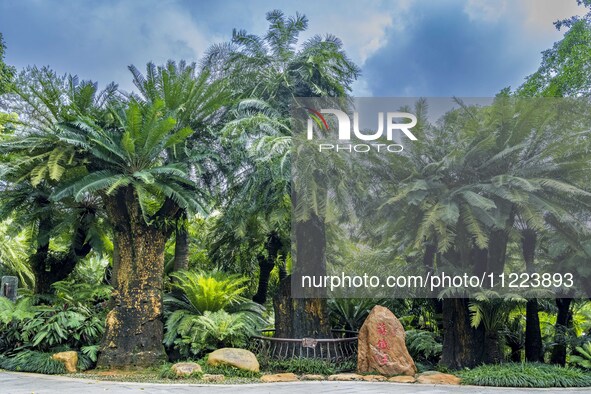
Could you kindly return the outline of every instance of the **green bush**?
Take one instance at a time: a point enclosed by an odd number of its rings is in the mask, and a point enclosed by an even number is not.
[[[23,296],[14,303],[0,296],[0,354],[2,354],[6,369],[21,370],[44,373],[61,373],[53,367],[57,364],[53,361],[47,361],[44,355],[69,350],[79,351],[78,368],[82,370],[90,369],[96,362],[98,354],[98,344],[104,332],[104,311],[102,303],[110,293],[110,287],[85,284],[77,284],[67,281],[54,283],[55,295],[43,297],[46,304],[34,305],[41,300],[33,296]],[[33,362],[27,363],[30,358]]]
[[[437,335],[429,331],[419,330],[408,330],[406,333],[406,346],[413,360],[424,363],[435,364],[437,363],[442,353],[442,344],[436,341]]]
[[[581,370],[575,368],[552,365],[532,363],[505,363],[507,364],[489,365],[485,365],[469,370],[458,372],[458,374],[462,379],[462,384],[473,385],[503,387],[519,387],[536,388],[559,387],[591,387],[591,375]]]
[[[0,355],[0,368],[12,371],[29,372],[48,374],[62,374],[66,372],[63,363],[52,359],[52,353],[46,353],[28,350],[23,350],[10,357],[5,355]]]
[[[193,358],[201,356],[208,351],[223,347],[245,347],[248,342],[248,338],[266,324],[262,316],[264,311],[263,307],[244,297],[246,278],[217,272],[209,273],[187,271],[171,274],[175,280],[173,286],[178,292],[165,296],[166,317],[164,345],[177,349],[183,358]]]
[[[579,355],[572,355],[570,358],[570,362],[582,368],[591,369],[591,342],[586,342],[581,346],[577,346],[576,349]]]

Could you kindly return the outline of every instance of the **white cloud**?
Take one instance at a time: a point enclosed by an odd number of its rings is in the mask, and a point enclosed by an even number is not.
[[[95,47],[97,54],[105,55],[115,60],[109,60],[118,63],[118,80],[124,88],[130,88],[130,78],[125,66],[132,64],[142,69],[148,61],[153,61],[157,64],[163,63],[169,59],[178,60],[197,61],[212,41],[198,26],[189,13],[179,7],[176,2],[166,1],[146,1],[133,3],[123,2],[107,5],[103,3],[91,11],[92,18],[85,27],[87,34],[85,40],[89,47]]]
[[[343,3],[318,1],[314,2],[280,2],[276,7],[282,9],[286,15],[294,15],[296,11],[305,14],[309,20],[309,29],[300,37],[304,40],[314,35],[329,33],[333,34],[342,40],[347,54],[361,67],[367,59],[387,44],[388,29],[403,30],[406,23],[406,16],[414,0],[399,0],[397,1],[349,2]],[[254,32],[261,34],[266,30],[267,24],[259,17],[254,24]]]
[[[559,35],[563,33],[557,33],[553,23],[554,21],[564,19],[576,15],[584,15],[588,9],[578,6],[576,0],[523,0],[518,3],[524,16],[524,26],[531,34],[536,35],[542,34],[550,36]]]
[[[467,0],[467,1],[464,7],[464,11],[471,20],[489,22],[496,22],[504,15],[507,10],[507,0]]]

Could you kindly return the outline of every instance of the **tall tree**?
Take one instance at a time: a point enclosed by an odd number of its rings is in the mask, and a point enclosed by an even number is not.
[[[79,201],[89,195],[99,196],[113,229],[114,247],[112,283],[115,289],[111,302],[112,310],[107,314],[106,330],[98,363],[102,366],[149,366],[164,358],[162,314],[162,300],[165,244],[174,230],[177,216],[180,210],[190,213],[205,213],[209,205],[210,198],[207,190],[199,187],[193,176],[195,169],[185,160],[188,154],[183,145],[195,131],[188,127],[177,128],[178,120],[183,118],[182,108],[171,109],[163,99],[144,101],[131,97],[110,107],[110,118],[103,121],[84,116],[62,124],[57,138],[80,149],[87,158],[85,171],[54,194],[53,199],[59,201],[69,197]],[[217,96],[211,95],[204,97],[197,94],[203,105],[213,102]],[[220,95],[223,86],[218,85]],[[201,88],[210,88],[207,83]]]
[[[307,29],[308,21],[306,17],[298,14],[294,17],[286,17],[281,11],[275,10],[266,14],[270,29],[262,37],[235,30],[231,42],[212,47],[204,63],[217,77],[228,78],[238,97],[254,97],[267,102],[284,120],[281,124],[287,124],[290,103],[294,97],[319,97],[324,96],[345,97],[350,90],[350,84],[360,74],[357,66],[347,58],[339,39],[329,34],[325,37],[315,36],[304,42],[299,49],[297,45],[300,33]],[[290,299],[289,278],[282,280],[282,295],[276,299],[276,329],[279,336],[298,337],[316,335],[330,336],[326,303],[323,299],[306,299],[298,303]],[[271,128],[266,131],[268,142],[258,151],[265,157],[276,155],[285,157],[272,162],[282,165],[289,162],[289,149],[272,150],[274,146],[285,146],[285,141],[289,141],[282,128]],[[240,165],[238,171],[264,177],[270,174],[285,174],[285,171],[257,171],[256,159],[246,156]],[[268,246],[267,259],[261,259],[260,273],[266,276],[269,270],[264,267],[269,262],[268,257],[274,255],[273,247],[273,226],[266,226],[271,230],[260,243]],[[286,195],[293,195],[289,181],[271,182],[283,189],[288,186]],[[324,219],[318,216],[318,231],[324,232]],[[300,317],[307,314],[311,323],[306,327],[306,320]],[[262,201],[257,206],[263,207],[267,204]],[[282,315],[290,310],[288,317]],[[263,217],[270,217],[266,212]],[[261,183],[251,182],[256,185]]]
[[[102,245],[100,220],[95,199],[89,198],[78,202],[72,201],[52,202],[50,197],[58,183],[67,179],[82,168],[84,159],[78,155],[75,148],[59,140],[57,136],[59,122],[71,120],[78,115],[101,116],[107,104],[115,96],[116,86],[112,84],[102,91],[92,81],[80,81],[76,76],[59,76],[50,69],[33,67],[25,70],[16,77],[12,84],[11,94],[2,95],[2,103],[8,110],[19,114],[14,133],[6,133],[0,137],[0,150],[4,166],[3,175],[3,192],[1,196],[0,219],[14,218],[14,225],[22,228],[29,227],[34,229],[29,234],[35,249],[30,258],[30,264],[35,276],[35,292],[46,293],[50,291],[52,283],[63,279],[72,272],[77,262],[88,254],[92,246],[100,251]],[[66,252],[56,252],[50,248],[51,238],[59,236],[64,229],[70,230],[72,234],[70,246]]]
[[[186,169],[181,163],[165,163],[164,153],[166,148],[184,140],[192,132],[189,128],[172,133],[176,120],[165,113],[163,103],[159,101],[150,105],[143,105],[133,100],[113,112],[113,124],[98,125],[92,118],[83,118],[63,126],[59,138],[83,149],[90,161],[85,174],[57,192],[52,198],[59,200],[70,196],[79,201],[89,194],[100,195],[114,233],[113,285],[115,289],[111,302],[112,308],[108,315],[99,364],[105,366],[150,365],[165,356],[162,344],[163,330],[161,319],[164,258],[164,246],[172,230],[166,221],[171,219],[181,207],[187,209],[200,209],[199,199],[200,191],[193,188]]]

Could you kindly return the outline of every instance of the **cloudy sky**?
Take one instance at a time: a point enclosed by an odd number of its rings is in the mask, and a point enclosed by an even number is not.
[[[552,22],[575,14],[584,14],[584,10],[576,5],[576,0],[465,0],[331,1],[309,0],[292,1],[234,0],[200,1],[183,0],[91,1],[63,0],[1,0],[0,5],[0,29],[7,45],[6,62],[20,68],[30,65],[49,65],[59,72],[77,74],[82,78],[96,80],[103,84],[113,80],[127,90],[132,87],[126,66],[130,64],[141,66],[150,61],[163,64],[167,59],[197,61],[210,44],[229,40],[233,27],[261,35],[266,29],[265,13],[276,7],[289,15],[299,12],[309,16],[309,28],[302,38],[317,34],[332,33],[341,38],[349,55],[362,69],[363,76],[355,83],[354,94],[361,96],[490,96],[507,86],[516,87],[540,64],[541,52],[563,36],[555,30]]]

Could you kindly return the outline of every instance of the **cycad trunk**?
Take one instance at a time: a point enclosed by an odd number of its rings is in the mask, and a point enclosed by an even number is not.
[[[470,312],[468,308],[468,299],[462,298],[455,299],[443,299],[443,318],[444,336],[441,365],[451,369],[461,369],[466,367],[470,368],[478,365],[482,362],[485,349],[484,331],[482,328],[476,329],[472,328],[470,322]],[[492,340],[487,341],[487,346],[492,347],[495,342],[493,337]]]
[[[526,361],[535,362],[544,362],[543,345],[540,326],[538,300],[534,298],[528,300],[526,306],[526,319],[525,342],[525,355]],[[522,250],[527,272],[530,273],[534,272],[535,251],[537,240],[537,235],[535,231],[531,229],[524,229],[522,232]]]
[[[526,361],[535,362],[544,362],[544,351],[540,327],[539,312],[538,300],[534,298],[527,301],[526,308],[526,322],[525,345],[525,355]]]
[[[106,329],[103,339],[98,363],[99,367],[141,367],[152,366],[166,359],[163,345],[162,300],[164,261],[164,251],[167,235],[163,230],[146,224],[140,213],[133,191],[118,193],[118,199],[106,204],[114,229],[114,263],[113,282],[115,286],[111,301],[112,308],[106,317]]]
[[[183,270],[187,270],[189,267],[189,250],[188,233],[186,227],[180,225],[175,231],[175,244],[174,267],[174,271],[177,272]]]
[[[35,278],[35,294],[47,294],[52,293],[52,283],[66,279],[74,270],[78,261],[90,253],[91,247],[87,239],[88,227],[89,223],[94,219],[95,215],[94,211],[89,210],[81,215],[78,219],[78,225],[74,233],[74,237],[70,249],[68,253],[50,253],[50,240],[49,235],[53,227],[51,218],[48,215],[40,220],[37,239],[37,247],[35,253],[31,256],[30,261]]]
[[[556,303],[558,311],[555,327],[554,346],[552,350],[551,358],[550,362],[554,364],[565,365],[566,363],[568,331],[572,323],[572,314],[570,308],[572,302],[572,298],[556,298]]]
[[[277,233],[271,233],[268,237],[265,247],[267,254],[266,256],[260,255],[258,258],[260,271],[259,272],[259,276],[257,292],[253,297],[253,301],[263,305],[266,303],[270,275],[275,266],[275,263],[282,245],[281,240]]]
[[[300,284],[302,275],[308,275],[321,277],[327,274],[326,259],[326,243],[325,224],[322,218],[315,214],[311,214],[309,219],[295,224],[296,252],[297,260],[293,274],[296,279],[292,281],[293,277],[288,277],[281,281],[278,294],[274,301],[276,336],[290,338],[331,338],[331,330],[328,307],[326,297],[326,289],[322,288],[305,289],[298,288],[299,295],[292,288],[292,284]]]

